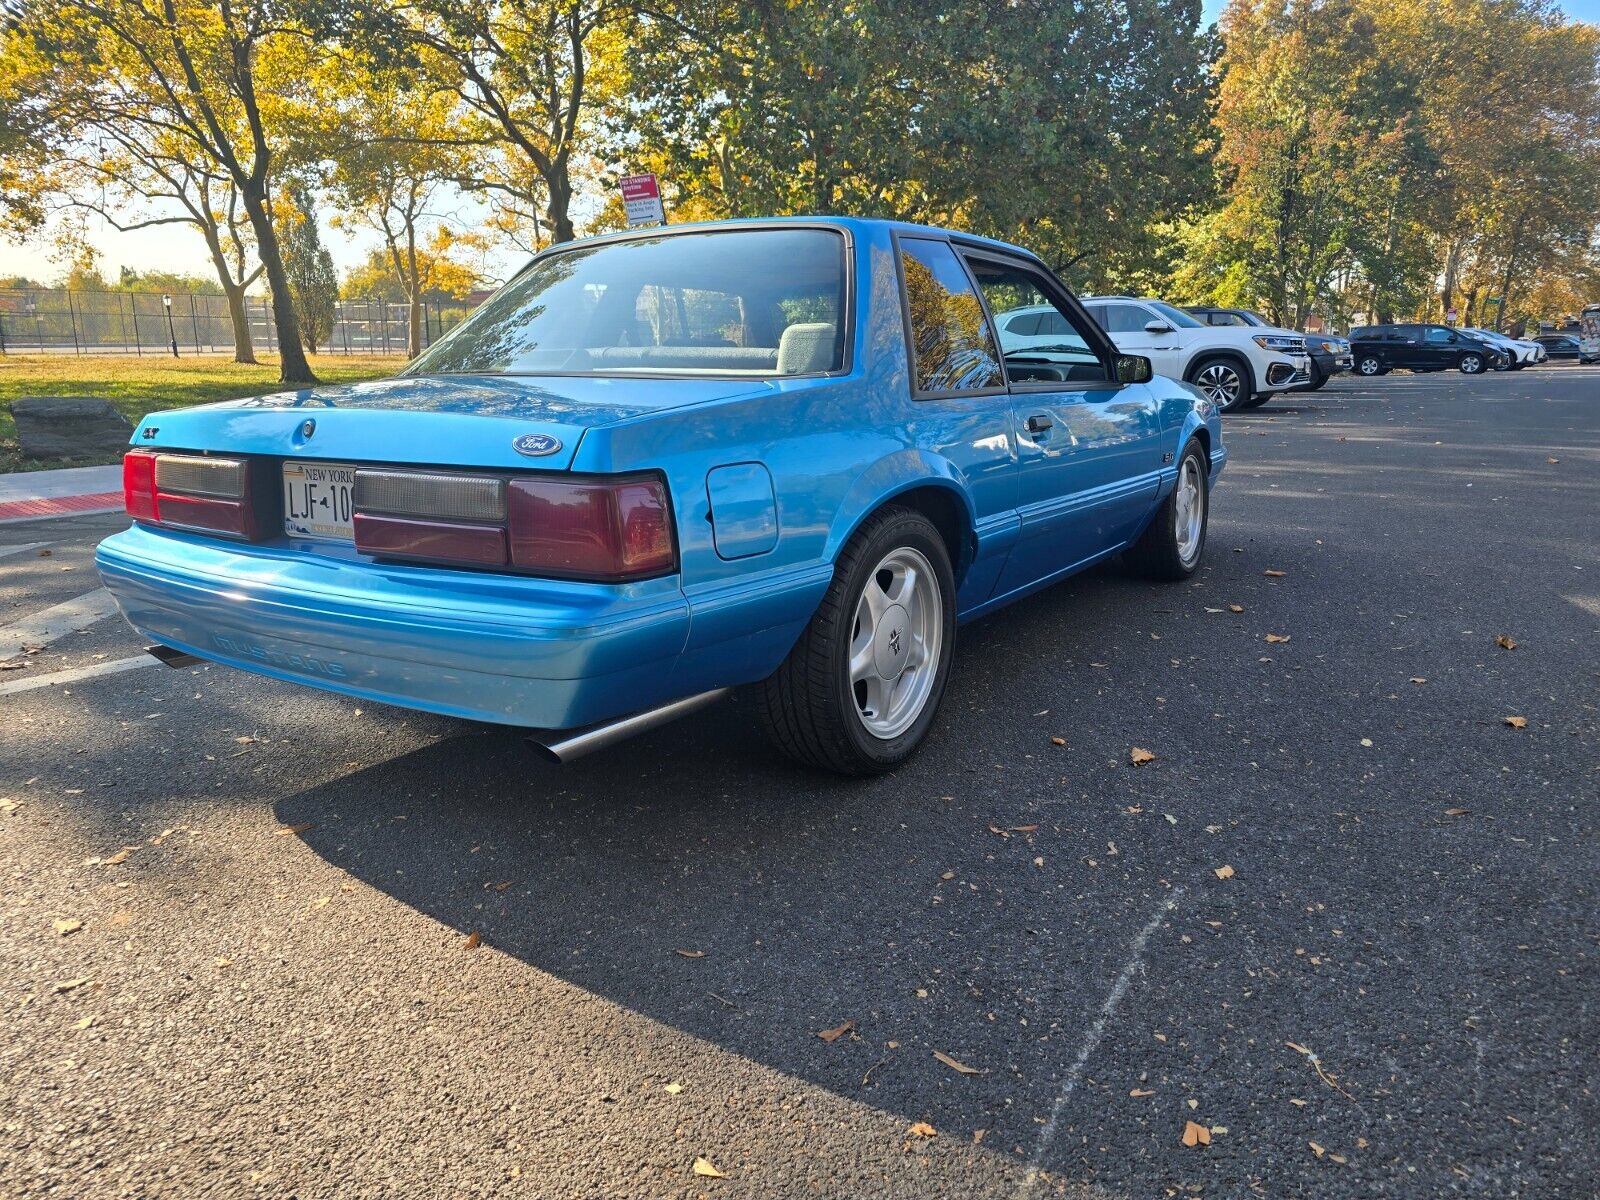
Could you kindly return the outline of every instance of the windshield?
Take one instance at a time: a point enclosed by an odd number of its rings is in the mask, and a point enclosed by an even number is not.
[[[844,237],[821,229],[747,229],[666,235],[577,247],[539,258],[407,369],[406,374],[649,374],[735,376],[812,375],[841,370],[844,357]]]
[[[1144,302],[1151,308],[1156,310],[1177,328],[1203,328],[1202,324],[1186,313],[1164,302],[1152,300]]]

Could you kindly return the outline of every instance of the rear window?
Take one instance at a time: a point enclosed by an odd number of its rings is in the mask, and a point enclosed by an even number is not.
[[[411,366],[405,374],[648,374],[734,376],[813,375],[842,370],[845,351],[845,241],[840,233],[819,229],[746,229],[649,237],[562,250],[537,260]]]

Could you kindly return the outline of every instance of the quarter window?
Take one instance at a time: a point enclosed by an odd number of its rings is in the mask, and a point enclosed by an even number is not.
[[[978,296],[966,272],[948,243],[918,238],[901,239],[901,259],[912,342],[911,353],[916,391],[933,393],[991,388],[1003,385],[994,339]]]

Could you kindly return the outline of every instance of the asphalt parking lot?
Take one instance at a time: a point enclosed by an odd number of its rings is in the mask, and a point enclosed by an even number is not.
[[[1159,587],[1101,569],[967,628],[932,743],[898,775],[862,783],[808,775],[774,758],[739,700],[565,769],[543,764],[507,732],[333,697],[217,668],[133,667],[140,645],[117,617],[98,619],[91,547],[119,517],[0,526],[0,656],[55,635],[0,682],[0,961],[6,1028],[0,1043],[0,1194],[9,1197],[1027,1197],[1592,1197],[1600,1169],[1600,1059],[1596,807],[1600,789],[1600,369],[1559,366],[1497,376],[1351,378],[1226,420],[1232,462],[1215,494],[1205,568],[1191,585]]]

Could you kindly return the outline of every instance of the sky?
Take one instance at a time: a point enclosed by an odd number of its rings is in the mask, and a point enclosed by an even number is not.
[[[91,234],[91,241],[101,254],[99,266],[107,278],[116,279],[123,265],[139,271],[161,269],[210,276],[212,268],[198,232],[186,226],[162,226],[124,234],[104,226]],[[52,247],[43,241],[20,245],[0,239],[0,276],[21,275],[49,282],[64,272],[66,266],[53,257]],[[323,238],[341,274],[364,261],[369,251],[379,244],[376,234],[331,229],[323,213]],[[1564,0],[1560,7],[1570,17],[1600,24],[1600,0]],[[521,254],[508,254],[487,264],[495,275],[503,277],[520,264]],[[1227,0],[1203,0],[1203,21],[1215,22]]]

